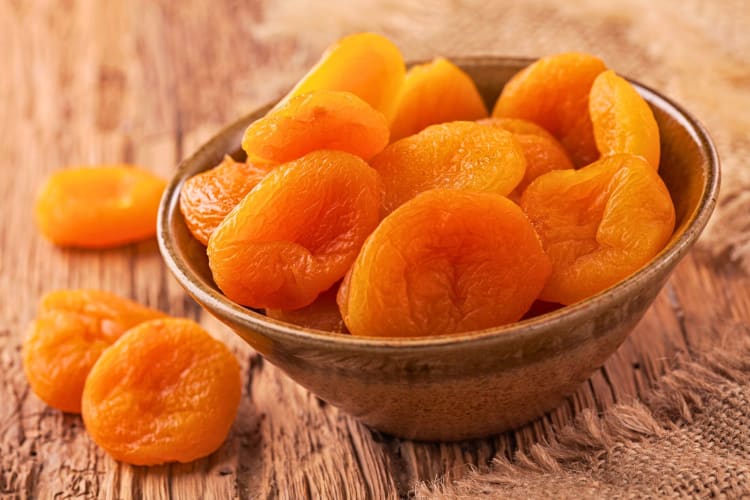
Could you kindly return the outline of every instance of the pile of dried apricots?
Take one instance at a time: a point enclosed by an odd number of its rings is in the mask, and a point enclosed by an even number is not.
[[[658,127],[651,110],[633,86],[590,54],[566,53],[543,58],[516,74],[503,89],[490,116],[475,84],[465,72],[442,57],[406,70],[399,49],[383,36],[365,33],[348,36],[329,48],[317,65],[268,113],[248,127],[243,137],[244,162],[227,157],[216,167],[190,178],[182,187],[180,207],[190,232],[205,246],[215,283],[230,300],[266,312],[267,316],[304,326],[360,335],[413,337],[464,332],[512,323],[537,310],[575,303],[611,286],[642,267],[663,248],[674,230],[675,212],[669,193],[658,174],[660,148]]]
[[[31,387],[38,397],[51,406],[69,413],[81,413],[87,430],[95,442],[118,460],[139,465],[151,465],[174,461],[188,462],[212,453],[223,443],[235,418],[241,395],[240,369],[237,360],[225,345],[212,337],[196,323],[186,319],[170,318],[160,312],[107,292],[95,290],[59,290],[46,294],[41,300],[37,319],[33,321],[23,345],[22,354],[24,371]]]
[[[40,302],[37,318],[33,321],[24,340],[22,352],[23,368],[32,390],[47,404],[64,412],[81,414],[87,431],[94,441],[117,460],[138,465],[154,465],[169,462],[189,462],[213,453],[225,440],[237,413],[241,396],[240,367],[232,352],[193,321],[168,317],[162,313],[107,292],[96,290],[59,290],[45,294]],[[157,208],[166,182],[140,167],[117,165],[69,168],[55,173],[43,184],[35,206],[37,224],[42,234],[57,245],[95,249],[114,247],[152,237],[155,233]]]
[[[220,164],[187,180],[181,189],[180,208],[188,229],[206,249],[214,281],[227,297],[241,305],[264,310],[269,317],[311,328],[356,335],[413,337],[457,333],[499,326],[579,301],[609,287],[641,268],[664,247],[674,230],[675,212],[669,193],[659,176],[659,130],[650,108],[633,87],[593,56],[570,52],[540,59],[510,79],[490,114],[473,80],[444,57],[406,70],[399,48],[382,36],[364,32],[344,38],[327,50],[318,64],[268,114],[248,126],[242,141],[245,161],[226,156]],[[66,412],[80,412],[93,439],[116,459],[143,465],[196,459],[215,451],[225,438],[236,414],[241,394],[238,362],[227,348],[189,320],[173,318],[104,291],[63,290],[45,295],[23,346],[24,369],[33,391],[49,404]],[[121,165],[71,169],[52,175],[37,200],[36,217],[41,233],[58,245],[92,248],[111,247],[154,236],[157,204],[166,183],[144,170]]]

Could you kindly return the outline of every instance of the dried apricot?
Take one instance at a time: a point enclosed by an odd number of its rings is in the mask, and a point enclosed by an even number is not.
[[[396,110],[395,116],[391,123],[391,142],[416,133],[430,125],[460,120],[475,120],[489,116],[487,110],[475,84],[469,76],[454,64],[443,58],[437,58],[432,62],[414,66],[407,72]]]
[[[296,96],[318,90],[335,90],[352,92],[390,119],[394,111],[396,100],[404,78],[405,66],[402,55],[397,47],[384,36],[372,33],[358,33],[343,38],[326,50],[319,61],[300,81],[281,102],[281,104]]]
[[[318,296],[313,303],[305,307],[294,310],[272,309],[266,309],[266,314],[268,317],[307,328],[339,333],[346,333],[347,331],[340,313],[336,300],[339,285],[337,284]]]
[[[526,165],[522,149],[509,132],[473,122],[458,121],[430,126],[418,133],[390,144],[370,162],[381,175],[385,186],[384,208],[390,212],[419,193],[430,189],[441,188],[466,189],[492,192],[506,196],[517,186],[524,176]]]
[[[56,245],[89,248],[112,247],[145,239],[154,235],[156,230],[156,215],[161,196],[166,184],[163,180],[140,168],[124,165],[69,168],[52,174],[44,184],[36,202],[36,222],[42,234]]]
[[[628,153],[642,156],[658,170],[660,155],[660,145],[659,130],[652,111],[647,103],[630,83],[610,70],[599,74],[592,84],[589,101],[589,109],[593,126],[593,131],[597,146],[602,155],[621,153]]]
[[[82,416],[87,430],[95,442],[117,460],[138,465],[152,465],[176,461],[187,462],[209,455],[219,447],[227,436],[237,411],[241,395],[240,369],[236,359],[226,346],[214,339],[197,324],[190,320],[169,318],[149,321],[131,329],[102,354],[90,372],[83,393]]]
[[[579,53],[565,53],[540,59],[517,74],[505,85],[493,111],[493,116],[525,119],[539,124],[556,137],[570,154],[571,159],[576,166],[587,165],[599,157],[589,113],[589,92],[596,77],[606,69],[604,63],[596,57]]]
[[[80,413],[81,399],[85,380],[91,368],[104,350],[114,342],[128,329],[147,320],[163,317],[162,313],[107,292],[95,290],[60,290],[46,294],[41,300],[38,317],[32,324],[23,345],[23,365],[26,377],[33,391],[47,404],[65,412]]]
[[[377,173],[358,157],[339,151],[317,151],[275,169],[258,184],[223,221],[209,239],[207,251],[214,280],[227,297],[241,304],[255,308],[297,309],[312,303],[319,294],[341,279],[353,262],[364,240],[379,222],[382,190]]]
[[[299,158],[310,152],[323,149],[344,151],[368,160],[383,149],[388,142],[390,133],[387,120],[383,115],[354,94],[347,92],[321,90],[296,96],[283,106],[276,108],[247,128],[242,142],[242,146],[251,162],[278,164]]]
[[[573,164],[562,146],[553,136],[540,126],[525,120],[510,118],[491,118],[483,120],[479,120],[478,123],[506,130],[512,134],[522,149],[526,162],[526,170],[522,180],[510,196],[512,200],[518,198],[529,184],[537,177],[552,170],[573,168]]]
[[[556,170],[539,177],[525,190],[520,204],[536,229],[553,264],[553,272],[540,296],[541,300],[568,305],[598,293],[628,276],[644,265],[662,249],[672,234],[675,221],[675,212],[668,190],[652,166],[641,157],[627,154],[608,156],[580,170]]]
[[[238,162],[227,155],[220,164],[213,168],[189,178],[182,187],[180,195],[180,209],[188,228],[196,239],[206,246],[211,234],[224,218],[265,175],[269,172],[268,168],[258,167],[249,162]]]
[[[387,216],[367,240],[339,292],[338,300],[345,323],[353,335],[409,337],[455,333],[497,326],[516,321],[527,311],[543,287],[550,272],[550,263],[532,226],[518,206],[503,196],[462,190],[431,190],[418,195]]]

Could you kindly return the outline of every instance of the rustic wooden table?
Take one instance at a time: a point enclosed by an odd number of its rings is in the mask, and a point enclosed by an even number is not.
[[[603,55],[611,66],[673,96],[705,121],[717,140],[725,165],[725,191],[748,183],[739,161],[748,157],[750,56],[749,13],[744,2],[665,1],[572,2],[576,6],[557,6],[557,1],[505,2],[439,1],[426,8],[414,0],[386,10],[375,0],[326,2],[314,7],[305,1],[194,1],[0,0],[0,60],[5,68],[0,83],[0,200],[0,498],[220,498],[235,497],[390,498],[408,495],[414,481],[461,477],[468,463],[484,470],[495,456],[507,456],[549,435],[583,408],[602,409],[645,393],[676,352],[702,348],[721,340],[716,327],[750,319],[750,288],[738,265],[700,247],[683,261],[645,318],[616,354],[556,411],[520,429],[489,439],[458,443],[414,443],[375,433],[296,385],[198,308],[166,271],[154,241],[105,252],[60,250],[40,238],[34,228],[31,208],[35,191],[45,174],[69,164],[127,161],[142,164],[168,178],[179,160],[227,122],[280,93],[312,63],[325,45],[345,32],[376,28],[391,35],[413,59],[438,54],[496,53],[532,56],[571,48]],[[79,418],[47,408],[30,391],[21,369],[20,342],[42,292],[68,287],[97,287],[125,295],[175,315],[195,318],[230,345],[242,363],[245,392],[237,420],[225,445],[211,457],[190,464],[145,468],[119,464],[100,451],[88,437]],[[715,232],[712,249],[726,241]],[[722,224],[748,224],[727,217]]]

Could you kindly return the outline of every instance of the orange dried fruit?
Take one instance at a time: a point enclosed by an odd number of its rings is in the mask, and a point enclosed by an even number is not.
[[[213,168],[189,178],[182,187],[180,195],[180,209],[188,228],[196,239],[206,246],[211,234],[224,218],[244,197],[269,172],[268,168],[256,166],[249,162],[239,162],[227,155],[220,164]]]
[[[57,245],[87,248],[101,248],[117,246],[149,238],[155,234],[157,209],[166,183],[146,170],[126,165],[69,168],[53,173],[44,184],[36,201],[35,213],[37,225],[44,236]]]
[[[526,162],[526,170],[522,180],[510,195],[511,199],[518,198],[529,184],[539,176],[552,170],[573,168],[573,164],[562,145],[548,132],[544,128],[529,121],[511,118],[491,118],[477,121],[484,125],[488,125],[505,130],[511,133],[522,149]]]
[[[652,166],[639,156],[621,154],[607,157],[579,170],[555,170],[538,178],[525,190],[520,204],[536,229],[553,264],[553,272],[539,299],[568,305],[593,295],[615,284],[643,266],[661,250],[670,238],[674,228],[675,212],[668,190]]]
[[[249,126],[244,135],[242,146],[251,162],[277,164],[297,159],[310,152],[322,149],[344,151],[368,160],[383,149],[388,142],[390,133],[387,120],[383,115],[354,94],[347,92],[322,90],[295,96],[284,105],[276,108]]]
[[[365,239],[379,222],[382,190],[377,173],[358,157],[339,151],[317,151],[275,169],[258,184],[223,221],[209,239],[207,251],[214,280],[227,297],[243,305],[257,308],[296,309],[312,303],[319,294],[341,279],[351,265]]]
[[[540,59],[518,73],[505,85],[492,113],[496,117],[520,118],[534,122],[542,126],[559,140],[569,153],[573,163],[577,166],[587,165],[599,157],[589,113],[589,93],[596,77],[607,68],[600,59],[590,55],[578,53],[564,53]]]
[[[101,355],[89,374],[83,393],[82,416],[87,430],[95,442],[117,460],[136,465],[153,465],[171,462],[189,462],[206,456],[217,450],[227,436],[238,409],[241,395],[240,369],[236,359],[226,346],[213,338],[197,324],[190,320],[169,318],[149,321],[132,328]]]
[[[509,132],[473,122],[458,121],[430,126],[418,133],[390,144],[370,162],[380,174],[385,186],[384,207],[388,213],[421,192],[438,188],[468,189],[507,195],[517,186],[524,176],[526,165],[522,149]]]
[[[395,116],[391,123],[391,142],[416,133],[430,125],[460,120],[475,120],[488,117],[488,113],[483,101],[472,79],[458,67],[444,58],[437,58],[431,62],[414,66],[407,72],[397,105]]]
[[[603,156],[620,153],[628,153],[644,157],[654,168],[658,170],[660,155],[660,142],[658,126],[650,107],[633,86],[627,81],[610,70],[600,73],[593,83],[590,94],[589,107],[596,145]]]
[[[358,33],[343,38],[326,50],[319,61],[300,81],[280,103],[282,105],[295,96],[318,90],[333,90],[352,92],[390,119],[394,111],[396,100],[404,78],[405,66],[402,55],[397,47],[384,36],[373,33]]]
[[[266,309],[266,315],[271,318],[303,327],[331,332],[342,333],[348,333],[340,313],[336,300],[336,298],[339,286],[336,284],[318,296],[313,303],[302,308],[294,310],[272,309]]]
[[[85,380],[91,368],[104,350],[117,340],[126,330],[145,321],[165,316],[160,312],[107,292],[95,290],[60,290],[48,293],[41,299],[38,317],[32,324],[24,341],[22,353],[24,373],[32,389],[45,403],[64,412],[79,413],[81,408],[81,398]]]
[[[492,327],[518,321],[529,308],[543,287],[550,272],[550,263],[531,224],[517,205],[501,195],[460,190],[431,190],[418,195],[387,216],[367,240],[340,289],[338,300],[345,323],[353,335],[414,337],[455,333]]]

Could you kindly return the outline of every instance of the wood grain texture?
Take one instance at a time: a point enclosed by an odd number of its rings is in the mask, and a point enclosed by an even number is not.
[[[312,7],[313,2],[211,1],[169,1],[1,0],[0,5],[0,56],[6,67],[0,82],[0,150],[4,182],[0,182],[0,429],[0,498],[396,498],[408,496],[415,481],[461,477],[470,465],[485,470],[493,457],[509,455],[547,437],[583,408],[602,409],[645,393],[677,351],[702,348],[721,341],[705,326],[749,321],[750,289],[738,266],[726,258],[715,258],[706,243],[682,262],[650,311],[617,353],[556,411],[522,428],[490,439],[451,444],[406,442],[374,432],[297,386],[194,304],[165,270],[154,241],[103,252],[60,250],[40,238],[34,229],[31,207],[36,189],[46,174],[65,165],[124,161],[138,163],[168,178],[177,163],[222,125],[286,90],[330,41],[349,31],[374,28],[393,36],[410,59],[441,54],[494,53],[534,56],[572,48],[601,54],[612,67],[658,88],[696,112],[716,137],[726,170],[723,204],[729,214],[748,178],[743,162],[750,152],[748,114],[739,112],[750,97],[750,44],[748,7],[741,1],[722,2],[720,9],[698,0],[582,2],[560,7],[555,1],[514,2],[440,1],[427,10],[420,2],[329,2]],[[20,365],[20,342],[42,292],[65,287],[95,287],[115,292],[175,315],[195,318],[230,346],[243,364],[245,392],[238,417],[225,445],[211,457],[189,464],[147,468],[117,464],[90,442],[79,417],[62,414],[43,405],[29,390]],[[721,234],[710,241],[726,246],[729,239]]]

